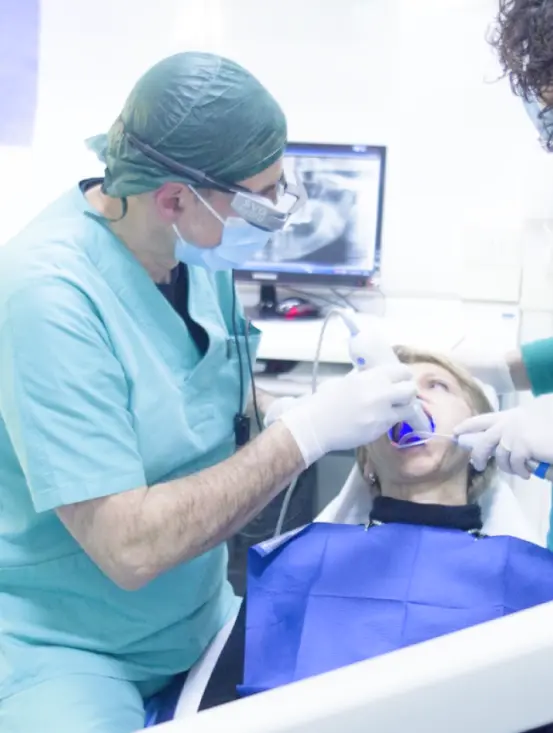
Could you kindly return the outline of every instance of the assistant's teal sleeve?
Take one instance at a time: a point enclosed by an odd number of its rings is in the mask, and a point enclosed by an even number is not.
[[[124,372],[111,347],[100,317],[87,297],[74,286],[61,279],[52,278],[34,283],[12,294],[0,314],[0,411],[27,482],[35,509],[40,512],[63,505],[112,494],[146,485],[144,470],[128,407],[130,397]]]
[[[553,392],[553,337],[524,344],[521,348],[522,359],[529,378],[533,394],[537,396],[544,394]]]

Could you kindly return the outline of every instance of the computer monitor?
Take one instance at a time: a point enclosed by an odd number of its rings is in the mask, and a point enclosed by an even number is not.
[[[553,722],[553,603],[549,603],[419,644],[265,693],[227,704],[160,726],[159,733],[211,733],[216,730],[240,733],[373,733],[467,733],[471,731],[487,733],[529,733]]]
[[[308,195],[308,202],[291,219],[283,231],[276,233],[256,258],[234,272],[237,280],[248,280],[275,287],[278,283],[362,287],[379,273],[385,181],[386,148],[382,146],[302,143],[290,143],[287,148],[284,161],[285,174],[293,180],[301,179]]]

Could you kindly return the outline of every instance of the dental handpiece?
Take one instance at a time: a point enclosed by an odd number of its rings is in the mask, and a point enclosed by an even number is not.
[[[390,345],[379,331],[379,325],[375,323],[375,329],[360,329],[349,314],[340,313],[350,332],[349,349],[350,358],[354,366],[361,370],[387,364],[397,364],[401,363]],[[405,420],[414,432],[434,433],[434,424],[426,413],[420,400],[416,400],[411,411]]]

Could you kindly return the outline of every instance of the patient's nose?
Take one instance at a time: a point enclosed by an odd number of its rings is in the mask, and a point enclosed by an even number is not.
[[[417,398],[420,402],[425,413],[430,417],[432,417],[431,404],[427,394],[426,395],[424,391],[420,390],[417,393]]]

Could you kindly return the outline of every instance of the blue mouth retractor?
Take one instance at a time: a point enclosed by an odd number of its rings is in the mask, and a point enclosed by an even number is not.
[[[415,445],[415,444],[419,445],[427,441],[429,437],[423,438],[416,433],[411,425],[406,422],[401,422],[388,431],[388,436],[391,442],[395,444],[401,444],[401,446]],[[428,416],[430,427],[429,432],[435,433],[436,428],[432,417]]]

